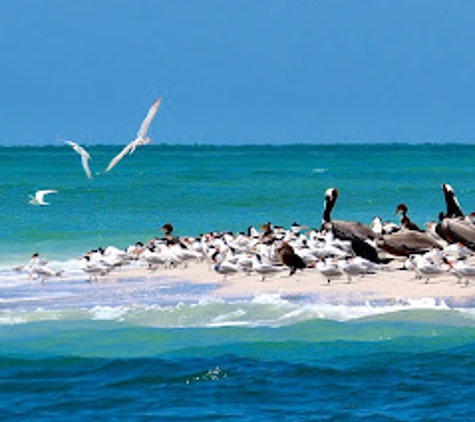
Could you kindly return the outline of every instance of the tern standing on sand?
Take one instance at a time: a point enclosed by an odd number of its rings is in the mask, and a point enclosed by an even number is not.
[[[135,150],[137,146],[145,145],[151,142],[151,138],[147,137],[147,132],[150,124],[153,119],[160,104],[162,98],[158,98],[153,104],[150,108],[147,115],[143,121],[141,126],[137,134],[136,139],[127,145],[118,155],[113,158],[107,167],[105,171],[106,172],[110,171],[127,153],[132,154]]]
[[[84,148],[80,146],[76,143],[68,140],[63,141],[70,145],[81,157],[81,162],[86,175],[89,179],[92,179],[92,175],[88,164],[88,160],[91,158],[89,154]]]

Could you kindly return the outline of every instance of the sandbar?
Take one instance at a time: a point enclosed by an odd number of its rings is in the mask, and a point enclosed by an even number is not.
[[[453,273],[448,272],[429,279],[422,279],[417,277],[414,271],[403,269],[402,262],[396,260],[383,270],[377,270],[365,275],[352,278],[350,282],[345,275],[330,282],[314,268],[307,268],[291,276],[287,269],[263,280],[260,275],[253,273],[236,273],[226,277],[214,271],[213,266],[207,262],[189,263],[186,267],[180,266],[169,268],[160,268],[154,271],[139,266],[124,268],[117,272],[110,273],[108,277],[120,279],[133,277],[148,278],[163,277],[170,280],[184,281],[199,284],[216,284],[211,294],[216,297],[225,299],[244,298],[264,294],[278,294],[282,296],[313,296],[323,301],[327,300],[333,303],[355,301],[360,302],[380,300],[388,302],[414,299],[433,298],[460,304],[475,302],[475,283],[467,283],[458,279]]]

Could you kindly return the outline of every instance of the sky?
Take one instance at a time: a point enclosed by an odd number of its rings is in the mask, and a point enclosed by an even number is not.
[[[468,0],[175,0],[23,0],[0,2],[0,145],[32,145],[53,144],[63,137],[84,144],[125,144],[133,139],[149,107],[159,95],[163,100],[149,131],[154,143],[181,144],[330,143],[399,142],[403,143],[454,142],[475,143],[475,2]]]

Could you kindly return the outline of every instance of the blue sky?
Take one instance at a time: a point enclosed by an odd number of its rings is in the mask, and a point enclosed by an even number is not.
[[[423,142],[475,142],[475,2],[451,0],[373,0],[172,0],[23,0],[0,2],[0,145],[56,143],[58,138],[68,138],[82,144],[122,144],[132,140],[148,108],[157,96],[162,96],[162,103],[148,134],[157,143],[205,143],[228,144],[258,143]]]

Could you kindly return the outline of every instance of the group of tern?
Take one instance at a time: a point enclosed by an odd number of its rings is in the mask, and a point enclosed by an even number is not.
[[[105,170],[106,173],[113,169],[122,158],[128,154],[131,155],[135,151],[137,147],[145,145],[152,141],[147,134],[150,125],[156,113],[161,102],[161,98],[159,97],[154,101],[140,127],[135,139],[124,147],[109,163]],[[83,169],[87,178],[92,179],[92,173],[89,166],[89,161],[91,157],[88,151],[77,143],[70,140],[64,140],[64,142],[71,146],[80,156]],[[57,193],[57,191],[52,189],[44,189],[36,192],[34,196],[30,195],[30,199],[29,203],[33,205],[48,205],[49,203],[44,200],[45,195],[52,193]]]
[[[474,258],[473,251],[460,244],[448,244],[442,249],[432,249],[425,253],[407,255],[402,261],[400,256],[393,256],[385,263],[381,262],[377,263],[356,254],[350,241],[337,238],[331,230],[321,229],[311,229],[305,232],[306,228],[294,223],[289,230],[267,223],[258,230],[250,226],[246,233],[216,232],[206,233],[197,237],[172,235],[172,230],[166,231],[164,237],[156,237],[144,243],[139,241],[122,250],[113,246],[101,247],[86,252],[79,258],[80,268],[88,277],[89,281],[97,281],[113,272],[125,267],[142,268],[152,272],[160,270],[161,274],[172,268],[188,267],[188,264],[206,262],[210,272],[215,272],[222,276],[224,281],[233,276],[256,274],[263,282],[274,276],[291,278],[297,271],[319,274],[322,280],[327,284],[339,279],[350,283],[355,280],[382,271],[386,272],[400,270],[413,271],[415,278],[428,281],[436,277],[452,274],[467,285],[471,279],[475,279],[475,266],[469,262]],[[62,271],[50,268],[36,253],[28,266],[30,276],[42,280],[64,275]]]
[[[474,213],[464,215],[451,185],[441,184],[447,211],[439,213],[439,221],[426,223],[427,230],[423,230],[411,221],[408,215],[408,207],[404,204],[399,204],[396,209],[396,215],[400,214],[400,223],[383,222],[378,216],[368,225],[359,222],[333,219],[332,212],[339,194],[337,188],[330,188],[325,191],[322,223],[320,229],[312,229],[304,234],[301,227],[295,222],[289,230],[266,223],[258,230],[250,226],[246,233],[209,233],[196,237],[178,237],[173,234],[173,225],[163,224],[164,237],[152,239],[144,244],[139,242],[123,251],[110,247],[85,254],[82,259],[83,269],[93,279],[106,275],[114,269],[133,262],[142,264],[152,271],[159,268],[186,265],[191,260],[199,261],[206,260],[210,268],[225,277],[242,272],[259,274],[263,280],[287,269],[290,277],[298,271],[318,270],[329,284],[333,279],[347,277],[348,281],[375,271],[395,269],[388,264],[399,263],[398,269],[413,270],[417,277],[426,281],[451,272],[466,284],[475,277],[475,232]],[[42,278],[47,276],[43,267],[43,272]]]
[[[398,205],[396,214],[403,212],[400,224],[375,222],[369,226],[355,222],[331,219],[331,210],[335,204],[336,192],[333,188],[326,192],[322,227],[308,230],[295,222],[289,230],[266,222],[259,230],[251,226],[244,232],[237,233],[225,232],[211,232],[195,237],[174,235],[171,223],[163,225],[164,236],[154,238],[144,243],[138,242],[123,250],[110,246],[89,251],[80,258],[82,271],[88,275],[90,281],[96,281],[115,270],[129,265],[140,266],[152,271],[170,268],[187,267],[189,262],[208,262],[208,269],[222,275],[224,280],[233,275],[243,274],[257,274],[262,281],[279,274],[291,277],[298,271],[318,272],[329,285],[333,280],[346,278],[348,282],[381,271],[407,270],[413,271],[416,278],[428,281],[439,276],[452,274],[467,285],[475,276],[475,244],[460,237],[470,229],[475,235],[475,227],[462,213],[450,186],[444,184],[443,191],[447,196],[448,210],[456,216],[443,215],[439,225],[449,224],[444,220],[449,218],[453,224],[457,222],[464,227],[458,238],[438,237],[436,230],[424,232],[408,222],[407,207]],[[34,255],[29,274],[42,280],[63,274],[49,268]],[[436,239],[436,245],[421,239],[422,235]],[[455,236],[455,228],[450,235]]]
[[[113,272],[125,267],[143,268],[151,272],[173,268],[187,267],[191,263],[207,262],[208,270],[222,276],[224,280],[233,275],[240,274],[246,275],[257,274],[263,282],[272,276],[279,275],[291,277],[298,271],[317,269],[328,280],[335,278],[335,274],[329,275],[328,270],[315,265],[321,260],[331,257],[345,257],[345,265],[340,264],[341,274],[347,275],[349,281],[359,275],[363,276],[374,269],[374,265],[365,260],[351,257],[350,245],[333,238],[332,233],[322,233],[312,230],[306,234],[302,233],[303,228],[296,223],[289,230],[266,223],[259,231],[253,227],[248,228],[247,233],[211,232],[196,237],[188,236],[176,236],[172,234],[173,228],[169,223],[163,226],[172,228],[167,230],[162,228],[165,232],[163,237],[156,237],[144,243],[139,241],[122,250],[113,246],[101,247],[85,252],[78,260],[80,269],[88,276],[89,281],[97,281]],[[39,278],[42,282],[46,279],[61,276],[65,273],[49,267],[36,253],[27,267],[31,278]]]

